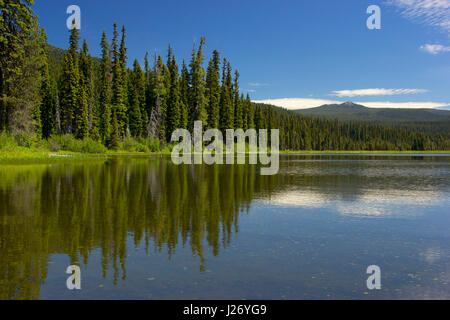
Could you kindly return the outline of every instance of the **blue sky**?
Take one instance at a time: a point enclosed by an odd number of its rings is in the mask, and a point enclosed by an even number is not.
[[[99,45],[102,31],[106,30],[110,39],[114,20],[127,27],[129,65],[136,58],[142,62],[146,51],[153,53],[157,51],[166,57],[168,44],[173,45],[179,64],[183,58],[189,60],[194,41],[206,36],[206,52],[209,56],[215,48],[238,69],[241,75],[241,90],[249,92],[254,100],[270,100],[276,104],[290,108],[314,107],[328,102],[341,101],[363,102],[370,107],[437,107],[450,104],[450,0],[391,0],[375,1],[355,0],[279,1],[265,0],[192,1],[96,0],[38,0],[33,7],[40,18],[40,23],[47,31],[50,43],[66,49],[68,40],[68,31],[66,27],[66,8],[73,3],[81,8],[81,36],[87,39],[92,53],[98,56],[100,52]],[[369,5],[378,5],[381,9],[381,30],[369,30],[365,24],[370,14],[365,13]]]

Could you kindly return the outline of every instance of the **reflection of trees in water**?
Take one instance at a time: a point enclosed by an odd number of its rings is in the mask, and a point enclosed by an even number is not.
[[[87,162],[80,164],[59,164],[48,166],[3,167],[0,172],[0,298],[7,299],[38,298],[40,286],[47,276],[47,262],[50,254],[68,254],[73,264],[87,263],[93,249],[101,247],[103,272],[105,278],[112,265],[115,284],[119,277],[126,278],[127,239],[132,235],[136,247],[143,243],[148,253],[154,243],[154,250],[159,253],[167,248],[170,257],[174,254],[177,246],[190,246],[193,254],[201,259],[201,267],[204,271],[204,246],[211,248],[214,255],[218,255],[220,248],[228,246],[233,232],[238,232],[238,216],[240,211],[248,210],[255,189],[270,189],[274,177],[260,177],[255,166],[173,166],[168,159],[150,160],[146,159],[115,159],[115,160]]]

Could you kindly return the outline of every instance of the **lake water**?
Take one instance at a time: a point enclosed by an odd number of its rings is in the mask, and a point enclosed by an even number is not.
[[[382,298],[407,299],[450,298],[450,156],[425,156],[285,155],[280,157],[280,173],[275,176],[261,176],[258,166],[245,165],[191,166],[174,166],[169,157],[125,157],[77,162],[60,160],[49,163],[0,164],[0,299],[378,299]],[[68,291],[66,270],[69,265],[80,265],[82,290]],[[381,290],[368,290],[366,268],[374,264],[381,268]]]

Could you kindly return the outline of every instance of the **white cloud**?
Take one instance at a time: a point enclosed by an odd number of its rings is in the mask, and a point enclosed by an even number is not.
[[[402,16],[414,22],[417,22],[429,25],[437,28],[445,32],[450,32],[450,0],[388,0],[385,4],[396,6],[400,11]]]
[[[292,110],[300,109],[304,109],[316,107],[326,104],[332,104],[341,103],[340,101],[326,100],[322,99],[304,98],[284,98],[282,99],[277,99],[259,100],[254,102],[258,103],[262,103],[269,104],[281,107]]]
[[[377,88],[372,89],[349,90],[333,91],[332,96],[343,97],[367,96],[377,96],[382,95],[380,96],[393,95],[413,94],[424,93],[428,90],[420,89],[391,89]]]
[[[450,105],[450,103],[438,102],[394,102],[385,101],[381,102],[355,102],[355,103],[363,105],[370,108],[395,108],[416,109],[433,109]]]
[[[328,104],[341,104],[345,101],[329,100],[321,99],[299,98],[282,98],[284,99],[279,99],[257,100],[253,102],[259,103],[263,103],[285,108],[291,110],[295,110],[312,108],[317,107]],[[431,109],[448,106],[450,105],[450,103],[440,102],[396,102],[384,101],[374,102],[354,101],[354,103],[362,105],[371,108],[395,108],[418,109]]]
[[[251,82],[250,84],[249,82],[249,86],[255,87],[259,87],[270,86],[270,84],[264,83],[255,82]]]
[[[422,46],[421,45],[420,49],[425,51],[429,53],[434,55],[438,54],[442,52],[450,52],[450,46],[445,46],[438,44],[426,44]]]

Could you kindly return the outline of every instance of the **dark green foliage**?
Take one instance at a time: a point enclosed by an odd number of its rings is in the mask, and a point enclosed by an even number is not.
[[[450,139],[449,134],[427,134],[380,125],[357,122],[342,122],[318,118],[309,118],[284,109],[262,104],[254,104],[256,128],[280,128],[280,149],[285,150],[313,150],[320,151],[337,150],[376,151],[391,150],[395,151],[420,150],[448,150],[450,146]]]
[[[168,72],[167,67],[163,64],[161,56],[157,56],[155,63],[154,70],[152,74],[150,87],[152,88],[151,95],[151,103],[152,105],[147,132],[147,136],[159,139],[163,143],[166,137],[166,133],[167,89],[168,83],[167,78]]]
[[[232,84],[231,70],[231,66],[229,62],[224,58],[223,65],[223,70],[222,83],[220,103],[220,129],[225,130],[234,128],[234,100]]]
[[[244,128],[243,109],[243,102],[240,97],[239,80],[240,75],[238,71],[236,69],[235,74],[234,83],[233,87],[234,103],[234,124],[235,128]]]
[[[244,101],[243,97],[242,99],[244,102],[244,108],[245,126],[245,130],[250,129],[255,127],[254,116],[254,109],[252,105],[251,99],[249,94],[247,94],[245,101]]]
[[[107,153],[107,148],[103,144],[90,138],[86,138],[82,140],[76,138],[72,135],[53,135],[49,140],[49,146],[51,151],[56,152],[61,151],[65,151],[85,153]]]
[[[126,75],[124,72],[124,66],[126,57],[125,54],[125,48],[121,45],[120,52],[118,45],[118,36],[117,25],[118,24],[114,23],[113,41],[111,46],[112,56],[112,105],[113,113],[115,113],[117,118],[119,133],[120,136],[124,136],[126,132],[127,121],[126,117],[127,113],[126,100],[126,81],[125,79]],[[122,40],[125,37],[124,32],[126,30],[123,30]]]
[[[179,86],[180,96],[181,111],[180,124],[180,128],[185,129],[188,127],[189,119],[189,88],[190,78],[188,69],[186,64],[183,59],[183,64],[181,74]]]
[[[91,99],[92,91],[92,83],[91,70],[92,66],[90,64],[89,53],[86,41],[84,41],[83,48],[80,53],[79,60],[79,84],[78,91],[79,89],[78,102],[76,106],[75,105],[74,114],[75,126],[74,131],[78,139],[83,139],[89,136],[90,127],[89,114],[90,116],[89,100]]]
[[[206,83],[207,88],[208,108],[208,128],[219,128],[220,124],[219,122],[220,114],[220,99],[221,95],[220,78],[220,56],[218,51],[214,50],[212,59],[210,59],[209,65],[207,70]]]
[[[79,101],[79,77],[77,63],[78,59],[76,58],[68,51],[65,56],[64,61],[63,73],[61,81],[61,85],[60,89],[61,93],[61,106],[60,110],[61,114],[61,128],[64,133],[68,134],[73,133],[73,122],[74,112],[76,108]]]
[[[50,76],[48,59],[47,56],[44,60],[44,64],[42,68],[41,77],[41,95],[42,99],[40,109],[40,114],[41,134],[44,139],[48,139],[55,131],[56,107],[56,103],[54,94],[55,90],[55,84],[53,80]],[[44,36],[46,40],[45,31],[43,32]]]
[[[340,105],[326,105],[319,107],[294,111],[300,114],[310,117],[318,117],[326,119],[336,119],[345,122],[355,121],[406,129],[433,134],[447,134],[450,130],[450,111],[445,110],[425,109],[397,109],[375,108],[369,108],[348,102]]]
[[[14,135],[23,134],[30,134],[39,129],[39,110],[41,102],[41,79],[42,67],[45,62],[45,36],[41,31],[37,19],[30,6],[35,2],[31,0],[1,0],[0,5],[0,119],[0,131],[9,129]]]
[[[115,112],[113,112],[113,116],[112,127],[111,136],[109,140],[109,148],[113,150],[118,150],[120,146],[119,127],[117,117]]]
[[[146,80],[145,75],[138,61],[136,59],[134,62],[133,69],[130,73],[129,80],[129,100],[130,106],[128,110],[129,127],[131,135],[135,137],[142,136],[145,130],[145,124],[143,120],[146,112],[145,107],[146,107],[145,86],[146,85],[145,80]]]
[[[205,43],[205,39],[203,36],[201,39],[200,46],[196,52],[195,47],[192,52],[192,57],[190,65],[190,77],[189,104],[191,108],[191,118],[189,127],[193,128],[194,121],[202,121],[204,128],[208,126],[207,119],[208,121],[207,104],[205,76],[206,75],[202,65],[203,65],[204,57],[203,48]]]
[[[106,34],[106,32],[103,32],[101,44],[102,51],[102,55],[100,71],[100,81],[99,85],[100,89],[98,105],[99,113],[99,132],[101,138],[104,143],[108,140],[111,133],[111,78],[110,74],[111,70],[111,60],[109,54],[109,46]]]
[[[180,88],[180,78],[177,64],[172,52],[171,48],[169,46],[168,60],[167,65],[168,69],[168,73],[167,75],[168,79],[167,83],[168,83],[167,111],[167,122],[166,137],[166,141],[170,141],[172,133],[173,132],[181,127],[183,121],[184,123],[183,107],[181,99]]]
[[[144,126],[143,134],[146,135],[148,134],[147,129],[153,105],[152,102],[153,102],[153,98],[152,77],[153,77],[148,55],[148,52],[146,52],[144,66],[145,78],[144,82],[145,88],[145,109],[143,113],[142,112],[143,128]]]

